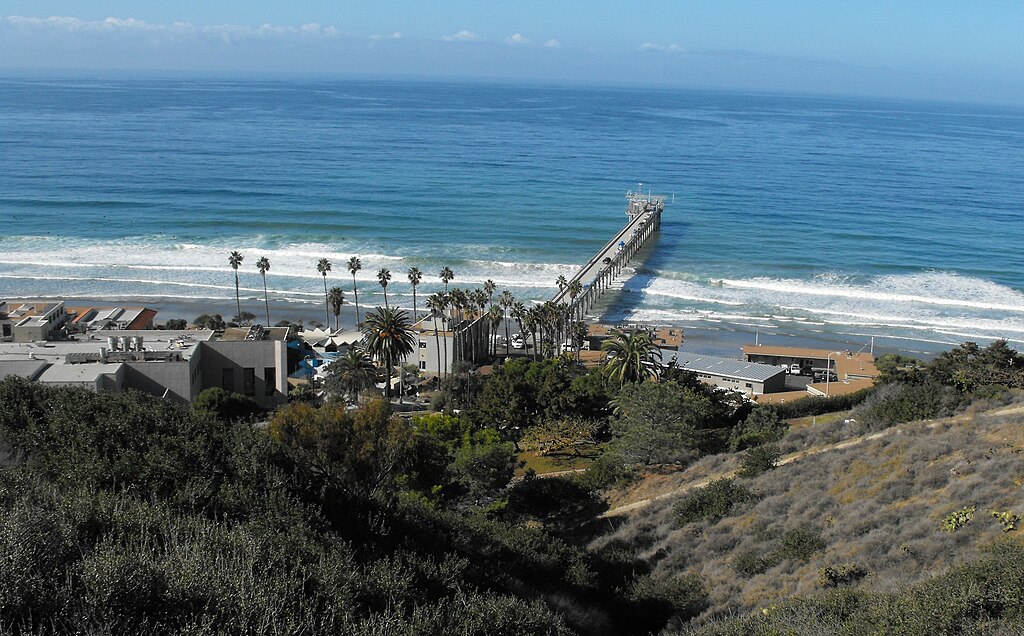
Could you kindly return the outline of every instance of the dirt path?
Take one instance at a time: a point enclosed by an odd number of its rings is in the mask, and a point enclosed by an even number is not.
[[[918,422],[894,427],[831,444],[811,448],[784,455],[776,465],[781,466],[812,456],[827,452],[842,450],[904,431],[909,427],[922,422]],[[606,511],[600,517],[610,517],[619,516],[644,507],[657,500],[675,496],[693,489],[705,486],[712,481],[735,476],[736,471],[727,471],[710,475],[701,479],[658,495],[640,500]],[[1024,413],[1024,405],[1011,405],[982,413],[986,416],[997,416],[1012,415]],[[936,421],[927,421],[926,428],[933,429],[945,423],[965,423],[975,416],[963,414]]]

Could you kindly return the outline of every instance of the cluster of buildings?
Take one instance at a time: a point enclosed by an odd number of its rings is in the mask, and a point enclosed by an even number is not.
[[[245,395],[267,408],[287,402],[289,372],[299,368],[311,377],[319,363],[328,361],[364,339],[360,331],[333,332],[316,329],[299,332],[300,341],[288,345],[288,327],[266,328],[259,326],[230,328],[219,334],[209,330],[178,330],[154,329],[155,310],[143,307],[68,307],[61,301],[0,302],[0,378],[13,375],[56,386],[81,386],[95,391],[116,392],[135,389],[175,402],[190,402],[204,389],[215,387]],[[652,329],[650,338],[661,351],[663,363],[694,372],[702,382],[740,392],[760,402],[782,402],[812,395],[833,396],[852,392],[871,385],[878,373],[870,353],[759,345],[744,346],[742,360],[682,352],[683,332],[678,328]],[[478,360],[486,356],[492,345],[481,321],[466,321],[454,328],[441,319],[429,315],[415,324],[416,347],[404,363],[416,365],[427,376],[449,369],[454,359]],[[609,326],[590,324],[585,347],[578,354],[585,364],[597,365],[605,358],[600,343],[613,334]],[[289,363],[289,349],[299,345],[307,355]]]
[[[118,308],[87,308],[81,312],[68,309],[63,302],[0,303],[0,378],[13,375],[54,386],[77,386],[100,392],[121,392],[131,389],[151,394],[178,403],[190,402],[204,389],[216,387],[246,395],[267,409],[287,402],[288,382],[287,328],[240,327],[226,330],[219,338],[210,330],[152,330],[155,311]]]
[[[741,360],[680,352],[676,363],[678,367],[692,371],[703,381],[716,386],[741,392],[762,403],[778,403],[810,396],[830,397],[854,392],[871,386],[879,373],[874,364],[873,355],[869,353],[764,345],[743,346]]]

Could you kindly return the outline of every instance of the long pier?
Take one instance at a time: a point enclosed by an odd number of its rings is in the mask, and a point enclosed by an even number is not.
[[[568,303],[569,313],[573,320],[581,320],[600,298],[626,265],[653,235],[659,230],[666,197],[629,191],[626,195],[628,221],[614,237],[569,280],[569,284],[559,291],[551,300],[556,303]]]

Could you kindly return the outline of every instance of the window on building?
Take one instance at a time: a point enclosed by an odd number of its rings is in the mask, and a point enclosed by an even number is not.
[[[235,385],[234,382],[234,369],[229,367],[222,369],[222,373],[221,388],[228,392],[234,392]]]
[[[247,396],[251,396],[255,395],[255,368],[243,368],[243,384],[244,394]]]
[[[276,391],[276,367],[266,367],[264,371],[265,395],[273,395]]]
[[[419,341],[419,348],[424,349],[428,348],[427,347],[427,341],[423,340]]]
[[[745,383],[745,386],[748,388],[752,388],[752,383]]]
[[[12,333],[11,325],[8,323],[2,324],[2,331],[3,337],[11,337]]]
[[[427,362],[424,360],[422,360],[421,359],[419,368],[424,371],[427,367]]]

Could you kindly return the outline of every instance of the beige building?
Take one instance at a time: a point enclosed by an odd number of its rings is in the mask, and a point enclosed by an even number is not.
[[[63,301],[40,301],[10,302],[0,301],[0,342],[29,342],[50,340],[62,337],[66,326],[73,316],[67,312]]]

